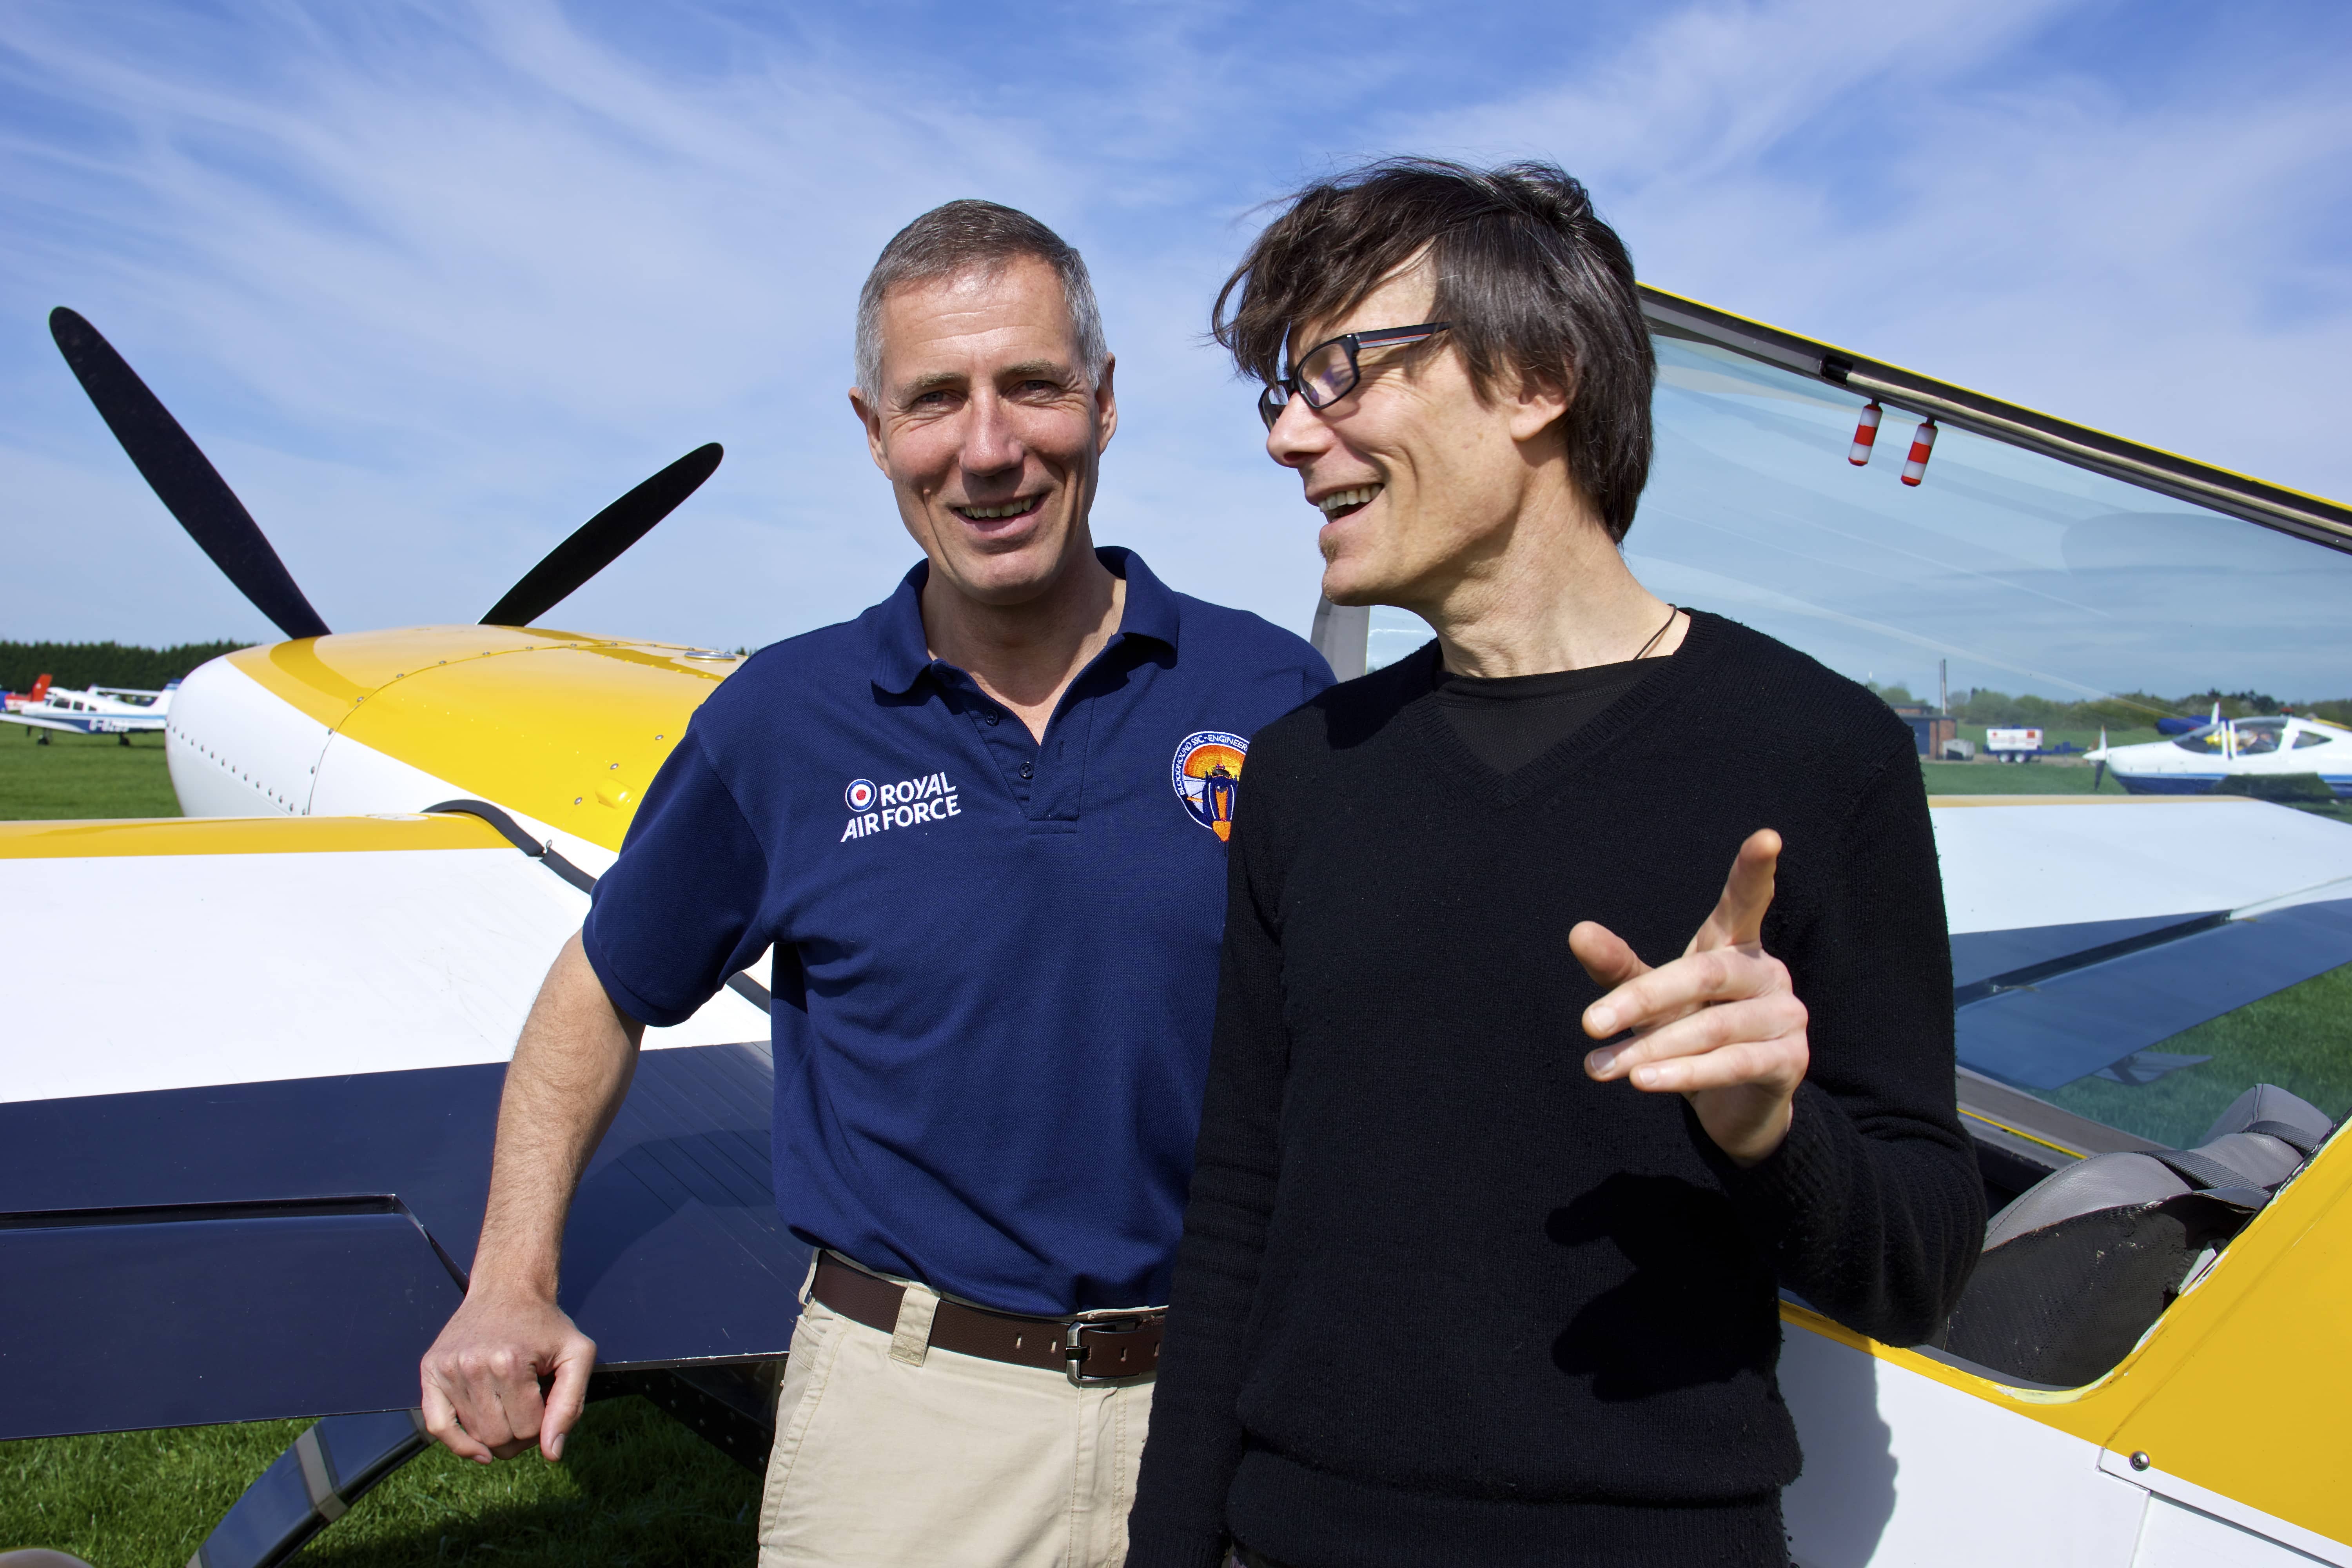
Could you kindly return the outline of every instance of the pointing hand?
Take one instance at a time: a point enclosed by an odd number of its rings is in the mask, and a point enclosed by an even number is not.
[[[1630,1030],[1634,1037],[1589,1052],[1585,1069],[1596,1081],[1628,1079],[1637,1090],[1684,1093],[1708,1135],[1738,1165],[1754,1165],[1780,1147],[1791,1122],[1793,1096],[1809,1067],[1808,1011],[1794,994],[1786,966],[1760,947],[1760,924],[1773,897],[1780,836],[1764,828],[1742,844],[1717,904],[1677,960],[1652,969],[1619,936],[1594,921],[1580,922],[1570,932],[1570,949],[1597,984],[1612,988],[1583,1014],[1583,1028],[1596,1041]]]

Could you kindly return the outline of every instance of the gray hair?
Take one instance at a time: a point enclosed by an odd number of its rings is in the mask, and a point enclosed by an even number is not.
[[[885,247],[861,289],[856,323],[855,364],[857,386],[871,398],[879,398],[882,353],[880,318],[885,299],[894,288],[978,272],[992,279],[1016,259],[1033,258],[1052,266],[1061,284],[1081,367],[1092,384],[1099,385],[1109,358],[1096,296],[1081,255],[1044,224],[1025,214],[992,202],[964,198],[933,208],[900,230]]]

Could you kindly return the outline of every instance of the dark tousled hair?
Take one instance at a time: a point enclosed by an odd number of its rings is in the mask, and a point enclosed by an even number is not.
[[[1570,471],[1613,540],[1623,540],[1646,480],[1654,443],[1650,405],[1656,367],[1629,255],[1618,235],[1597,216],[1586,187],[1554,164],[1521,162],[1488,171],[1435,159],[1395,158],[1373,163],[1300,190],[1254,244],[1218,293],[1211,330],[1244,374],[1270,383],[1281,375],[1288,334],[1310,323],[1333,320],[1359,304],[1386,279],[1425,249],[1435,278],[1432,320],[1446,321],[1482,399],[1511,374],[1557,384],[1570,399],[1561,424]]]

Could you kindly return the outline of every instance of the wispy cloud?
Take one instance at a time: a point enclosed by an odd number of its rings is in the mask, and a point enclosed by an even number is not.
[[[1536,150],[1585,170],[1651,281],[2072,417],[2326,494],[2352,495],[2352,458],[2337,434],[2342,362],[2352,346],[2352,260],[2344,245],[2352,203],[2352,100],[2343,90],[2352,38],[2346,14],[2319,5],[2216,12],[2025,0],[1894,7],[1804,0],[1779,6],[1706,4],[1682,11],[1578,78],[1501,102],[1421,113],[1398,121],[1402,140],[1493,155]]]
[[[1303,175],[1367,153],[1430,148],[1554,156],[1589,178],[1654,281],[2025,401],[2326,491],[2352,492],[2329,402],[2352,309],[2343,257],[2352,118],[2338,101],[2349,30],[2330,9],[2302,14],[2294,58],[2272,60],[2186,8],[2118,51],[2087,48],[2083,30],[2126,25],[2117,6],[2022,0],[1888,8],[1820,3],[1470,10],[1404,5],[963,7],[907,3],[789,16],[761,7],[438,4],[394,6],[17,5],[0,47],[0,547],[19,561],[61,548],[85,569],[11,598],[8,632],[155,639],[267,630],[159,513],[70,384],[40,325],[50,304],[74,303],[119,343],[215,456],[334,625],[473,618],[562,533],[644,474],[706,438],[730,447],[717,479],[562,612],[590,628],[751,644],[843,616],[883,592],[912,554],[845,412],[850,306],[866,265],[894,228],[940,199],[983,194],[1034,210],[1088,252],[1121,359],[1122,431],[1109,458],[1097,532],[1138,546],[1178,584],[1302,626],[1313,595],[1312,516],[1259,452],[1247,394],[1198,339],[1209,295],[1249,234],[1251,206]]]

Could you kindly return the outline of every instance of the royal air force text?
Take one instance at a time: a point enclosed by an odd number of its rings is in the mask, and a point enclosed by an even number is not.
[[[878,785],[877,810],[849,817],[840,841],[845,842],[888,830],[940,821],[961,815],[957,788],[942,771],[919,779]]]

